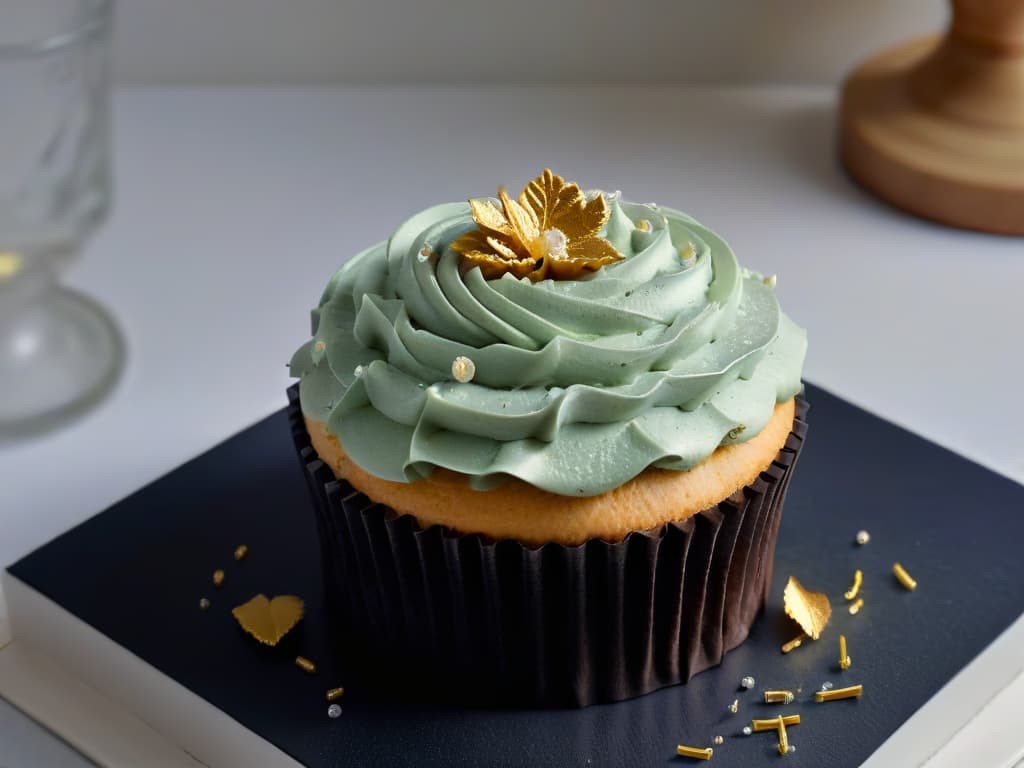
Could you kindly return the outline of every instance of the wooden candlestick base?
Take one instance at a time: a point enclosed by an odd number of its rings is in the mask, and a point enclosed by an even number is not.
[[[1013,235],[1024,235],[1024,0],[954,0],[954,18],[950,34],[909,42],[871,58],[850,75],[843,88],[840,111],[840,151],[843,164],[857,181],[886,201],[921,216],[960,227]]]

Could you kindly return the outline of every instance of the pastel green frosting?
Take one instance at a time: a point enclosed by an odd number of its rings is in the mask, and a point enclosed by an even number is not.
[[[610,194],[611,215],[603,233],[627,258],[576,280],[531,282],[508,275],[487,281],[477,267],[464,272],[449,242],[475,226],[467,203],[440,204],[411,217],[386,241],[355,256],[332,277],[313,315],[313,338],[296,352],[291,363],[305,415],[325,423],[355,463],[374,476],[411,483],[441,466],[467,475],[473,488],[490,490],[511,476],[560,495],[590,496],[616,488],[651,466],[681,471],[700,463],[722,444],[748,440],[764,429],[776,405],[799,392],[806,334],[782,313],[774,292],[758,275],[741,269],[726,241],[685,214],[668,208],[622,202]],[[455,381],[450,366],[459,355],[475,363],[475,378],[467,384]]]

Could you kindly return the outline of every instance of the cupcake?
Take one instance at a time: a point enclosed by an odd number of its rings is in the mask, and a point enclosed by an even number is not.
[[[742,642],[764,604],[785,491],[802,444],[806,406],[800,396],[806,334],[781,312],[771,281],[741,268],[726,241],[685,214],[659,205],[626,203],[617,193],[587,192],[546,170],[518,195],[438,205],[411,217],[387,240],[353,257],[331,278],[312,317],[312,337],[292,359],[291,421],[316,510],[331,610],[375,655],[434,677],[463,699],[574,707],[627,698],[688,680]]]

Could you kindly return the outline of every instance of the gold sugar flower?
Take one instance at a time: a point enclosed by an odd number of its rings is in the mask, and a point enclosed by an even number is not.
[[[518,278],[526,277],[535,282],[550,277],[556,279],[576,279],[586,270],[592,271],[625,258],[611,243],[597,235],[609,218],[610,210],[602,193],[588,198],[576,183],[566,183],[563,178],[546,168],[542,174],[528,184],[517,200],[510,199],[504,186],[499,187],[500,210],[490,199],[473,199],[469,201],[473,217],[479,228],[456,239],[451,246],[470,265],[479,266],[485,278],[495,278],[509,272]]]

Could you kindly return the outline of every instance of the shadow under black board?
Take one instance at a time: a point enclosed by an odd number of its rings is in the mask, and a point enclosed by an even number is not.
[[[770,764],[777,759],[774,734],[739,735],[751,717],[772,717],[781,708],[757,702],[764,687],[800,689],[798,700],[783,710],[802,714],[802,724],[789,730],[797,751],[786,758],[786,766],[857,766],[899,726],[1024,611],[1024,562],[1017,551],[1024,536],[1024,488],[874,416],[810,384],[809,436],[789,490],[777,550],[772,598],[746,643],[690,682],[625,702],[574,710],[467,709],[435,704],[428,690],[397,696],[378,684],[387,674],[338,655],[324,607],[315,522],[283,409],[51,542],[10,567],[12,574],[308,766],[642,766],[686,763],[674,756],[676,743],[710,747],[715,734],[726,739],[713,756],[717,768]],[[307,615],[294,636],[277,650],[260,646],[240,632],[229,610],[258,592],[300,594],[307,602]],[[781,587],[789,575],[829,594],[836,609],[822,640],[783,656],[778,647],[796,633],[781,609]],[[811,694],[827,679],[837,686],[864,683],[862,699],[815,705]],[[864,609],[849,616],[842,597],[856,568],[864,570]],[[324,691],[344,684],[343,716],[329,720]],[[917,578],[920,587],[912,594],[899,586],[890,571],[897,559]],[[853,667],[838,671],[838,633],[847,635]],[[305,675],[292,664],[297,652],[318,662],[317,675]],[[228,573],[223,588],[214,590],[209,576],[218,566]],[[855,547],[852,537],[862,527],[872,534],[868,546]],[[231,554],[239,542],[249,545],[249,557],[236,563]],[[753,692],[737,690],[744,675],[757,678]],[[203,594],[214,602],[208,612],[197,609]],[[739,697],[739,715],[726,710]]]

